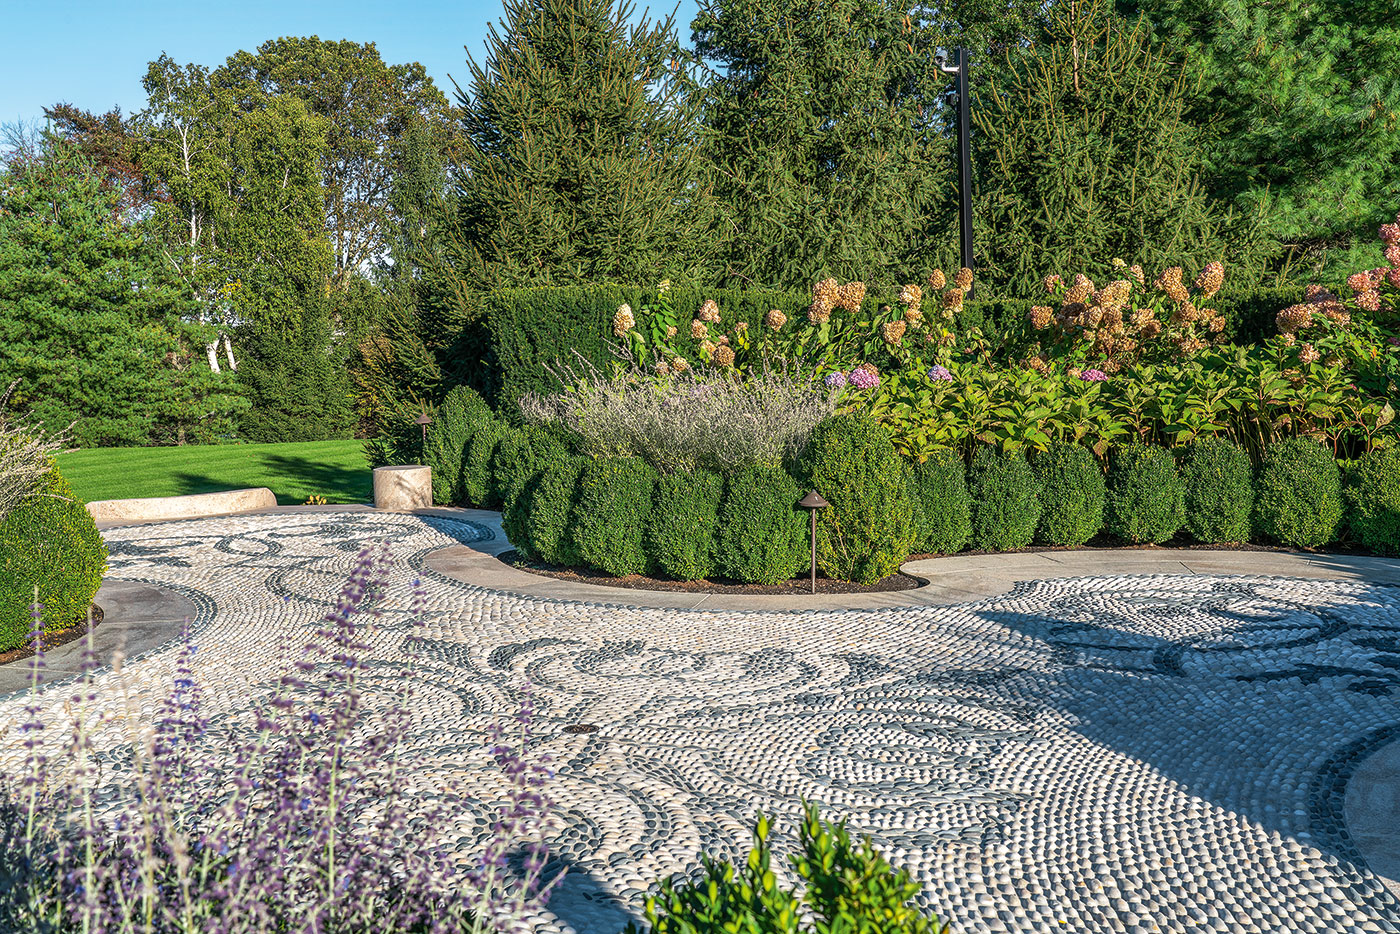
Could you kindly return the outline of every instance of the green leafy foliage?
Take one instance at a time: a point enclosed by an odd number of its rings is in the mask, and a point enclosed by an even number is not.
[[[791,870],[802,884],[793,890],[779,885],[772,867],[771,823],[761,815],[754,830],[754,846],[741,866],[702,855],[701,877],[688,882],[661,881],[659,894],[648,899],[642,924],[629,924],[628,934],[708,934],[733,931],[748,934],[946,934],[948,927],[911,904],[922,888],[903,869],[895,870],[867,838],[856,844],[842,821],[833,825],[821,820],[816,804],[806,804]]]
[[[925,461],[912,465],[910,481],[916,525],[918,532],[915,548],[928,553],[952,554],[962,549],[971,537],[971,502],[967,486],[966,465],[960,455],[951,448],[936,448]]]
[[[1106,502],[1106,488],[1103,472],[1092,453],[1081,445],[1059,444],[1032,458],[1031,465],[1041,489],[1040,499],[1043,507],[1036,535],[1038,541],[1051,545],[1076,547],[1097,535],[1103,525]]]
[[[817,426],[803,455],[799,473],[831,504],[819,512],[817,527],[817,558],[823,573],[832,578],[871,583],[894,573],[913,548],[917,533],[906,473],[885,429],[867,416],[852,414],[831,417]]]
[[[81,620],[97,592],[106,569],[107,550],[93,520],[55,466],[32,493],[0,520],[0,653],[24,645],[31,629],[30,607],[35,598],[35,586],[47,629],[65,628]]]
[[[1185,493],[1186,528],[1193,538],[1204,543],[1244,542],[1249,540],[1254,500],[1252,467],[1246,454],[1238,445],[1222,438],[1208,437],[1197,440],[1188,448],[1180,470]]]
[[[548,461],[523,495],[519,498],[526,511],[519,541],[508,533],[509,538],[519,549],[524,542],[529,554],[542,561],[556,565],[573,566],[581,562],[574,534],[574,511],[578,493],[579,478],[589,461],[579,456],[568,455]]]
[[[568,452],[565,436],[557,429],[535,425],[527,425],[521,430],[507,430],[493,453],[490,463],[492,497],[504,504],[513,501],[546,463],[561,458]]]
[[[466,505],[482,508],[494,508],[500,505],[499,491],[492,474],[492,462],[497,448],[507,435],[510,429],[501,423],[493,421],[482,425],[471,437],[467,444],[461,468],[463,498]]]
[[[721,575],[749,583],[776,584],[790,580],[809,563],[809,548],[806,522],[797,505],[803,494],[796,481],[780,467],[753,466],[739,469],[726,477],[724,496],[720,509],[720,525],[716,548],[716,563]]]
[[[451,390],[433,415],[427,434],[427,441],[421,462],[432,468],[433,496],[434,503],[460,505],[466,502],[462,481],[462,465],[467,446],[476,431],[493,419],[493,413],[480,395],[468,387],[458,386]]]
[[[1004,451],[985,446],[978,449],[972,460],[968,475],[968,489],[971,501],[972,544],[974,548],[992,551],[1002,551],[1026,547],[1033,539],[1042,510],[1039,486],[1024,454],[1018,451]]]
[[[1171,538],[1185,524],[1185,492],[1172,454],[1164,448],[1140,444],[1132,444],[1115,451],[1111,459],[1108,480],[1107,531],[1130,543],[1161,543]]]
[[[1341,474],[1333,454],[1319,443],[1305,438],[1291,438],[1277,444],[1269,449],[1260,467],[1256,481],[1255,527],[1268,538],[1285,545],[1319,548],[1335,540],[1344,514]]]
[[[1353,464],[1348,474],[1346,495],[1351,507],[1350,528],[1364,547],[1381,554],[1400,555],[1400,447],[1369,452]]]
[[[715,572],[716,541],[719,525],[719,513],[724,484],[720,474],[701,469],[690,473],[661,475],[657,483],[653,507],[646,528],[646,548],[661,572],[678,580],[698,580],[708,578]]]
[[[644,533],[652,505],[657,476],[656,471],[639,458],[605,458],[591,461],[584,469],[579,482],[577,503],[574,510],[574,537],[581,560],[588,565],[618,577],[649,572],[653,566],[644,544]]]

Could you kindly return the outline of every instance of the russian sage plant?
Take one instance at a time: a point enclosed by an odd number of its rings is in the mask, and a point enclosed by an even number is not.
[[[36,491],[45,475],[51,470],[53,456],[64,448],[67,439],[66,432],[49,433],[40,425],[14,418],[8,414],[8,403],[18,384],[16,379],[0,396],[0,522],[12,510]]]

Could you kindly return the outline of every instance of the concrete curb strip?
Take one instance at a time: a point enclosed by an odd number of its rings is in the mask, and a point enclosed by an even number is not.
[[[98,501],[87,503],[87,509],[94,519],[98,522],[168,520],[221,515],[266,509],[277,506],[276,498],[270,489],[263,487],[178,496]]]

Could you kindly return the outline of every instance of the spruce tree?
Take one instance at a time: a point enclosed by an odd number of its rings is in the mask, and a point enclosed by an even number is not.
[[[826,274],[851,279],[894,277],[922,264],[932,227],[948,220],[936,217],[936,206],[952,207],[955,198],[946,138],[933,97],[946,82],[932,69],[933,34],[891,0],[703,0],[693,26],[698,54],[722,68],[707,89],[706,148],[723,214],[721,224],[726,276],[737,283],[774,287],[804,287]]]
[[[1114,257],[1155,270],[1174,264],[1197,266],[1222,256],[1236,268],[1255,264],[1258,252],[1252,218],[1236,216],[1210,197],[1201,181],[1203,133],[1185,117],[1192,66],[1169,60],[1151,46],[1147,24],[1124,21],[1099,0],[1065,0],[1050,7],[1031,47],[1008,51],[978,88],[973,112],[979,280],[995,295],[1039,295],[1041,278],[1048,273],[1106,272]]]
[[[490,27],[484,63],[469,60],[470,92],[459,90],[465,151],[455,174],[458,181],[457,216],[461,278],[483,287],[560,284],[585,279],[643,283],[702,275],[708,266],[707,195],[700,187],[693,133],[698,109],[689,89],[687,58],[676,41],[672,18],[657,22],[644,17],[634,24],[631,4],[612,0],[507,0],[502,24]]]

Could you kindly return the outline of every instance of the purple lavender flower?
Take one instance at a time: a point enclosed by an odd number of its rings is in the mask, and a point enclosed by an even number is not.
[[[828,389],[840,389],[845,387],[848,382],[846,375],[840,371],[833,371],[824,378],[824,383]]]
[[[865,368],[857,368],[850,371],[848,377],[849,383],[859,389],[873,389],[879,385],[880,379],[878,375]]]
[[[1102,382],[1107,379],[1107,375],[1102,370],[1091,368],[1083,370],[1080,374],[1079,378],[1084,381],[1089,382]]]
[[[927,375],[928,379],[932,381],[953,381],[953,375],[949,369],[941,365],[935,365],[928,370]]]

